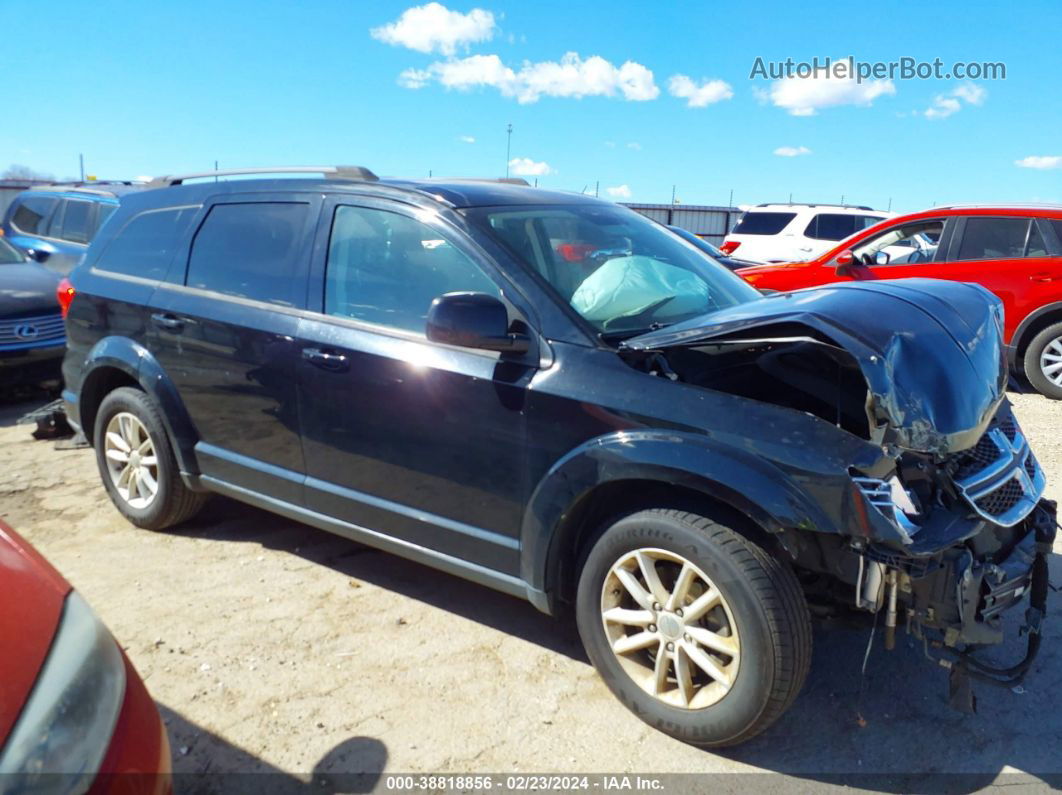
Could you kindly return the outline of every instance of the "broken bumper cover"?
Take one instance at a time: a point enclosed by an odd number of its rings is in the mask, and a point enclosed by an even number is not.
[[[931,645],[952,658],[951,662],[967,670],[974,677],[1008,685],[1020,682],[1038,651],[1048,589],[1048,569],[1047,562],[1057,531],[1056,505],[1051,500],[1041,500],[1029,516],[1018,525],[1006,531],[1013,534],[1009,551],[1001,555],[978,557],[967,547],[942,560],[941,565],[919,577],[909,576],[909,614],[918,634],[927,629],[935,636]],[[1008,668],[996,668],[980,662],[970,655],[971,648],[1001,643],[1003,639],[1002,615],[1023,602],[1027,594],[1030,599],[1022,631],[1029,634],[1027,653],[1022,662]]]

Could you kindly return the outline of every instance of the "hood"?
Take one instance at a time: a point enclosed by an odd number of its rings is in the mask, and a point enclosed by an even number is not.
[[[1002,337],[1002,302],[980,286],[947,281],[911,279],[840,284],[774,295],[629,339],[622,348],[643,351],[717,344],[730,340],[790,338],[799,333],[841,349],[853,358],[866,380],[869,394],[867,409],[872,428],[881,430],[881,442],[912,450],[943,455],[971,447],[980,438],[1004,397],[1008,377]]]
[[[37,263],[27,262],[26,263],[0,264],[0,318],[10,319],[15,318],[37,316],[59,312],[59,307],[56,292],[60,276]]]
[[[55,569],[21,537],[0,521],[0,638],[4,639],[4,653],[0,655],[0,747],[2,747],[29,694],[47,655],[59,622],[65,598],[71,587]]]

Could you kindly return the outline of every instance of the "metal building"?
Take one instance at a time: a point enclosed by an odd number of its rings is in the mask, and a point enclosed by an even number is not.
[[[717,246],[721,244],[725,236],[737,222],[743,211],[735,207],[673,204],[646,204],[624,203],[625,206],[658,222],[682,228],[700,236],[709,242]]]

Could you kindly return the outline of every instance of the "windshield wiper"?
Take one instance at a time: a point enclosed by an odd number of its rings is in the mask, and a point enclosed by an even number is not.
[[[670,326],[673,323],[657,322],[653,322],[646,327],[633,329],[628,329],[612,331],[603,331],[598,334],[599,339],[607,343],[621,342],[634,337]]]

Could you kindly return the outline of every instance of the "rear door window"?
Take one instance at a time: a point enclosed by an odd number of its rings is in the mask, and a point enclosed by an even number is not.
[[[300,276],[309,253],[303,245],[311,204],[303,202],[251,202],[213,205],[192,243],[188,264],[186,282],[188,286],[243,298],[289,306],[302,306],[305,302],[305,282]]]
[[[759,235],[774,235],[779,233],[796,217],[796,213],[774,212],[746,212],[732,232],[734,234]]]
[[[831,213],[821,213],[816,215],[808,225],[804,232],[805,236],[813,239],[834,241],[838,241],[850,236],[857,230],[857,216],[845,214]],[[861,220],[858,229],[866,228]]]
[[[18,205],[11,219],[12,225],[20,232],[33,235],[45,235],[47,224],[59,202],[58,198],[39,196],[28,196],[18,200]]]
[[[132,218],[113,238],[95,264],[95,269],[153,280],[160,280],[164,278],[177,245],[199,207],[179,207],[145,211]]]
[[[1025,254],[1030,224],[1030,218],[970,217],[967,219],[957,259],[964,260],[1022,258]]]
[[[71,242],[84,244],[88,242],[91,236],[91,229],[94,204],[88,201],[68,199],[65,203],[61,228],[57,230],[53,229],[51,236],[58,237]]]

